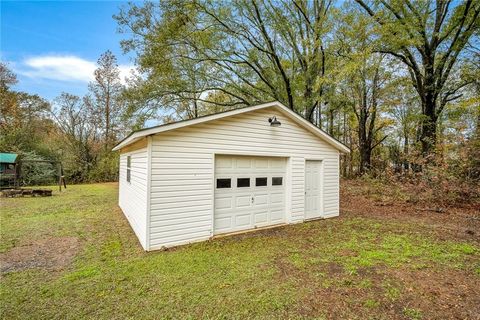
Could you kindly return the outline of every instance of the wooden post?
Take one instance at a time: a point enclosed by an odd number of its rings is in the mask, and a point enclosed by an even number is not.
[[[61,169],[61,165],[62,164],[58,163],[58,173],[59,181],[58,179],[59,188],[59,192],[61,192],[62,176]]]
[[[62,182],[63,180],[64,189],[68,188],[66,187],[66,183],[64,175],[63,166],[61,162],[60,161],[61,176]]]

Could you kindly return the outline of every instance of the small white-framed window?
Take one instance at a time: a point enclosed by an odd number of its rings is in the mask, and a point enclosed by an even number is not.
[[[267,186],[267,177],[256,177],[255,186],[259,187],[260,186]]]
[[[237,178],[237,188],[248,187],[250,187],[250,178]]]
[[[127,156],[127,165],[126,178],[127,182],[130,182],[131,180],[131,156]]]
[[[219,189],[227,188],[231,188],[231,178],[217,178],[216,181],[216,188]]]
[[[272,186],[281,186],[283,183],[283,177],[272,177]]]

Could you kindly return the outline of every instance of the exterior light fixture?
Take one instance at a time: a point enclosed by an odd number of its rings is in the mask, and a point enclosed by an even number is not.
[[[274,116],[268,119],[268,120],[271,126],[273,127],[277,127],[281,126],[281,122],[277,120],[276,116]]]

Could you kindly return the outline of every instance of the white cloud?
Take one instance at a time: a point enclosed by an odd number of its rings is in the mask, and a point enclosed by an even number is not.
[[[123,84],[127,84],[126,83],[125,79],[132,76],[133,75],[135,75],[137,70],[131,65],[119,65],[120,74],[119,75],[120,79]]]
[[[63,56],[48,55],[33,57],[24,60],[20,69],[17,68],[16,72],[31,78],[56,80],[57,81],[84,82],[86,83],[95,79],[94,78],[93,73],[97,67],[94,61],[90,61],[74,56]],[[130,73],[133,67],[128,65],[119,65],[121,82],[124,82],[126,76],[130,75]]]
[[[95,63],[73,56],[42,56],[25,59],[24,64],[28,69],[21,73],[25,75],[34,78],[40,78],[65,81],[76,81],[87,82],[93,80],[93,73],[95,69]]]

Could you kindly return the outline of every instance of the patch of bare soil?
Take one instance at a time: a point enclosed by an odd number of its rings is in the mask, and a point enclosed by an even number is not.
[[[459,239],[480,242],[480,204],[457,204],[449,206],[440,206],[436,203],[422,202],[410,202],[389,197],[382,199],[382,195],[364,195],[360,190],[366,187],[355,181],[342,181],[340,209],[341,213],[349,217],[353,217],[357,216],[362,217],[380,219],[386,219],[393,221],[412,223],[421,223],[432,229],[443,239]]]
[[[287,235],[288,227],[284,225],[280,225],[282,226],[278,226],[267,228],[261,229],[248,231],[244,232],[240,232],[237,234],[229,235],[228,237],[235,240],[240,241],[244,239],[254,238],[273,237],[286,237]]]
[[[50,237],[52,238],[42,239],[26,245],[15,247],[4,253],[0,253],[0,271],[4,273],[37,268],[57,271],[62,269],[71,263],[79,249],[79,240],[75,237]]]

